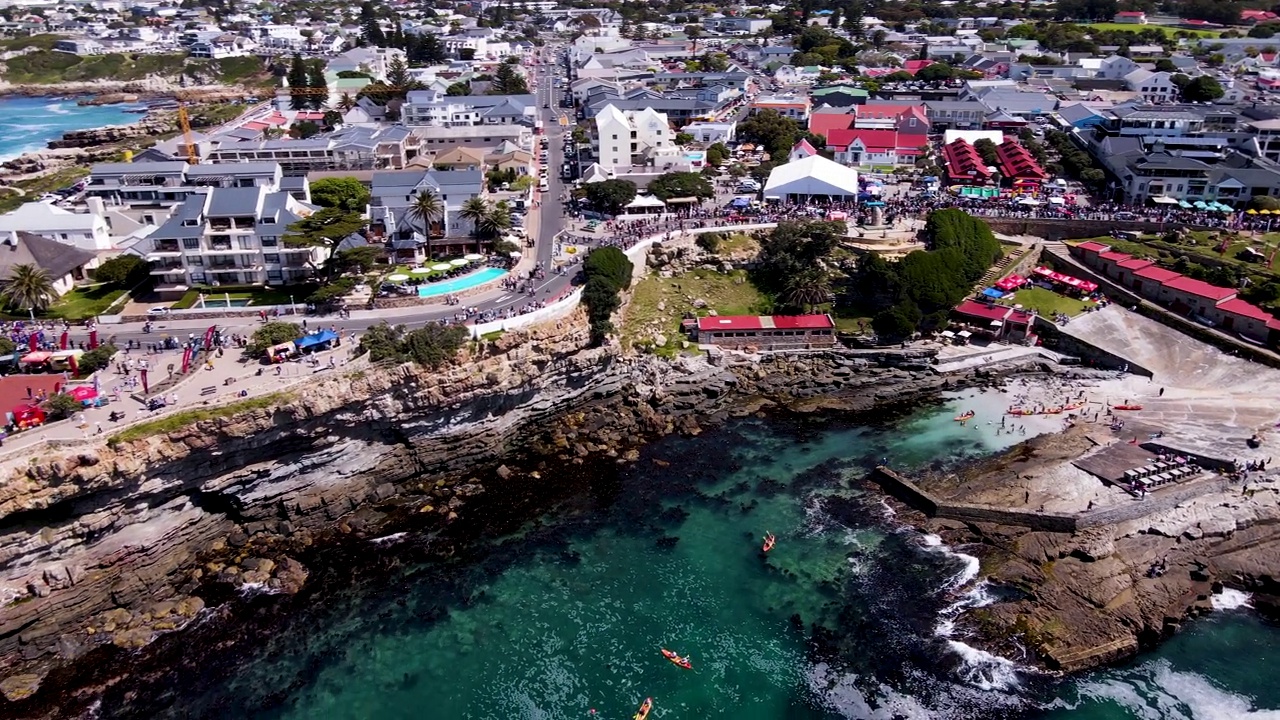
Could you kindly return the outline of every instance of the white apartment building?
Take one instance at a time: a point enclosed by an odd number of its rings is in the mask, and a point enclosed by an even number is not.
[[[523,124],[532,127],[536,116],[536,97],[531,94],[450,97],[436,90],[409,91],[406,101],[401,110],[405,125],[429,125],[449,127],[488,125]]]
[[[165,223],[130,250],[153,263],[152,275],[158,277],[157,290],[163,294],[183,292],[193,286],[277,284],[306,280],[329,255],[329,249],[320,247],[286,247],[284,239],[288,226],[309,214],[311,210],[285,192],[273,192],[264,187],[213,188],[190,196]]]
[[[611,104],[603,106],[596,116],[596,147],[598,164],[607,170],[627,170],[634,166],[645,166],[655,155],[669,153],[674,147],[674,136],[666,114],[655,111],[651,108],[624,112]]]

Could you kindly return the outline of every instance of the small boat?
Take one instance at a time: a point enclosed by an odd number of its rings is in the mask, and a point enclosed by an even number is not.
[[[685,669],[692,669],[691,662],[688,657],[681,657],[675,652],[664,648],[660,650],[665,657],[674,664]]]
[[[1114,410],[1133,411],[1138,411],[1143,409],[1143,405],[1114,405],[1110,407]]]
[[[1077,410],[1083,407],[1083,405],[1078,403],[1074,403],[1062,407],[1062,411],[1072,411]]]
[[[1064,411],[1062,407],[1054,407],[1052,408],[1048,408],[1042,412],[1045,414],[1059,414]]]
[[[964,422],[974,417],[977,414],[971,410],[953,418],[955,421]]]
[[[634,716],[633,720],[646,720],[651,710],[652,710],[653,702],[651,698],[646,698],[640,707],[638,711]]]
[[[764,539],[764,542],[761,550],[766,553],[773,549],[776,543],[776,537],[771,533],[767,533]]]

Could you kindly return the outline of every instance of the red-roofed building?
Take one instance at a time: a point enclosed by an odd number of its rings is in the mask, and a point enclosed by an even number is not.
[[[852,128],[857,117],[855,112],[830,113],[826,112],[815,112],[810,115],[808,122],[808,129],[810,133],[829,138],[831,132],[835,130],[844,130]],[[850,110],[856,110],[856,106]]]
[[[793,146],[788,157],[788,161],[792,162],[814,156],[818,154],[818,150],[806,139],[802,139]]]
[[[1030,313],[1002,305],[988,304],[967,299],[954,309],[953,314],[958,322],[972,333],[995,339],[1005,339],[1017,342],[1025,340],[1031,333],[1031,328],[1034,316]]]
[[[836,161],[848,165],[872,166],[877,165],[909,165],[914,163],[921,153],[921,148],[927,144],[920,136],[903,134],[895,130],[879,130],[849,129],[832,131],[827,137],[827,149],[833,152]]]
[[[1123,24],[1147,24],[1147,17],[1145,12],[1137,11],[1124,11],[1116,13],[1113,17],[1113,22]]]
[[[934,63],[932,60],[907,60],[903,65],[903,70],[913,75],[913,76],[920,70]]]
[[[987,180],[991,177],[991,173],[974,147],[962,137],[943,147],[943,153],[948,177],[953,181],[968,182],[981,182]]]
[[[1048,175],[1030,153],[1016,140],[1006,137],[1005,141],[996,147],[996,154],[998,158],[1001,175],[1007,181],[1012,181],[1013,185],[1039,184],[1048,179]]]
[[[753,347],[761,349],[790,349],[834,346],[837,342],[834,322],[828,314],[815,315],[787,316],[711,316],[698,319],[695,337],[697,343],[729,347]]]
[[[1244,24],[1256,24],[1276,21],[1280,19],[1280,15],[1268,10],[1246,9],[1241,11],[1240,21]]]
[[[1280,337],[1280,321],[1262,309],[1239,298],[1235,289],[1216,286],[1158,266],[1154,261],[1111,251],[1110,246],[1095,242],[1087,242],[1073,247],[1071,251],[1081,262],[1148,300],[1159,303],[1182,315],[1195,315],[1224,331],[1237,334],[1248,339],[1274,346]]]
[[[1236,297],[1236,290],[1212,285],[1206,282],[1182,276],[1163,282],[1158,298],[1161,303],[1169,306],[1176,312],[1183,314],[1194,313],[1208,318],[1212,309],[1221,302]]]

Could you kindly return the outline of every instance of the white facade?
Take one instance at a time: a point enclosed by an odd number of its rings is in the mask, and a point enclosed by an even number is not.
[[[1176,85],[1172,81],[1170,72],[1155,72],[1139,69],[1131,72],[1124,77],[1126,84],[1131,91],[1140,93],[1145,101],[1151,103],[1169,103],[1177,101],[1180,93]]]
[[[623,112],[611,104],[603,107],[596,116],[596,134],[598,164],[612,170],[646,164],[646,158],[674,147],[672,131],[667,116],[650,108],[637,111]]]
[[[18,231],[28,232],[54,241],[88,251],[108,250],[113,247],[110,228],[103,214],[101,200],[97,205],[90,207],[90,212],[75,213],[48,203],[26,203],[15,210],[0,216],[0,238],[15,237]]]

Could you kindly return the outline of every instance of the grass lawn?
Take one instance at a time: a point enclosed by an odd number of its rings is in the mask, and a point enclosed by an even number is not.
[[[659,333],[667,337],[666,346],[654,349],[658,354],[674,355],[679,352],[683,338],[680,334],[680,321],[686,312],[701,316],[708,315],[713,308],[719,315],[750,315],[768,313],[771,302],[749,280],[745,271],[735,271],[727,275],[707,270],[696,270],[675,278],[664,278],[653,275],[646,276],[636,284],[622,324],[622,341],[624,348],[650,344],[654,334]],[[694,309],[693,300],[703,299],[707,304],[706,308]]]
[[[62,297],[50,307],[46,315],[73,321],[86,319],[104,313],[110,305],[123,296],[126,291],[121,288],[113,288],[105,284],[77,287]]]
[[[1162,32],[1168,37],[1176,37],[1176,34],[1181,32],[1193,37],[1204,37],[1215,38],[1220,37],[1222,31],[1213,31],[1191,30],[1176,27],[1146,24],[1142,25],[1115,23],[1093,23],[1083,26],[1102,31],[1136,32],[1152,30],[1158,30]]]
[[[749,252],[753,254],[759,251],[759,244],[749,235],[745,233],[735,233],[723,239],[719,246],[718,252],[726,254],[743,253]]]
[[[127,442],[176,431],[201,421],[225,417],[230,417],[243,412],[271,407],[285,402],[290,398],[290,394],[277,392],[255,398],[248,399],[217,407],[187,410],[129,427],[108,438],[107,443],[113,446],[121,442]]]
[[[1065,296],[1052,291],[1036,287],[1032,287],[1016,291],[1013,299],[1013,303],[1021,304],[1024,308],[1035,310],[1041,315],[1050,318],[1056,313],[1061,313],[1073,316],[1082,312],[1091,304],[1086,302]]]

